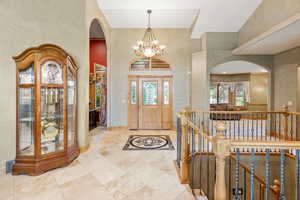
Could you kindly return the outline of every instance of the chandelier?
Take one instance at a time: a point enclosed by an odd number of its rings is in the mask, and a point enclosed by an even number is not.
[[[156,38],[152,29],[151,28],[150,19],[150,15],[152,12],[151,10],[147,10],[148,16],[148,26],[145,32],[143,39],[140,41],[138,41],[136,46],[133,46],[134,51],[137,56],[141,56],[150,57],[163,55],[164,51],[164,49],[167,47],[164,45],[160,45],[158,40]]]

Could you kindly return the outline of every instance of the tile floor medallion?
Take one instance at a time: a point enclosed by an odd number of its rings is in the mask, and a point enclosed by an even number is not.
[[[90,149],[86,152],[82,153],[78,158],[67,167],[56,169],[35,177],[21,175],[17,176],[6,175],[5,173],[0,173],[0,200],[105,200],[195,200],[189,188],[185,185],[180,184],[174,164],[176,156],[176,151],[123,151],[123,147],[130,135],[168,135],[176,146],[176,135],[175,131],[126,131],[122,130],[118,131],[108,131],[100,129],[94,129],[91,133]]]
[[[123,149],[124,150],[173,150],[175,149],[169,136],[167,135],[130,135]]]

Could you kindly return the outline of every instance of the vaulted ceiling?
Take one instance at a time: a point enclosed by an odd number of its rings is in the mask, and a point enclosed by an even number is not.
[[[203,33],[208,32],[237,32],[252,14],[262,1],[263,0],[150,0],[98,0],[99,7],[103,12],[109,23],[112,28],[145,28],[147,24],[146,9],[152,9],[151,22],[152,27],[157,28],[192,28],[191,38],[200,38]]]

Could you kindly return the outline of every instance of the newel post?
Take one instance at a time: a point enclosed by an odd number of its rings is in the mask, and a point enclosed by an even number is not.
[[[189,149],[190,149],[189,142],[188,137],[189,139],[188,133],[189,135],[188,128],[188,116],[189,114],[187,109],[183,109],[183,111],[181,112],[183,116],[181,120],[182,130],[182,151],[181,153],[182,157],[180,165],[181,165],[180,167],[181,183],[184,184],[188,184],[189,182],[189,152],[190,154]]]
[[[285,140],[288,139],[288,128],[289,130],[288,125],[289,124],[288,121],[289,114],[288,105],[283,105],[282,107],[284,111],[284,138]]]
[[[230,140],[225,137],[225,132],[227,128],[225,123],[221,122],[218,122],[215,127],[217,132],[217,136],[214,139],[213,144],[213,148],[216,158],[216,178],[214,194],[214,199],[217,200],[226,200],[226,195],[227,197],[226,190],[225,169],[225,165],[226,157],[230,155]]]

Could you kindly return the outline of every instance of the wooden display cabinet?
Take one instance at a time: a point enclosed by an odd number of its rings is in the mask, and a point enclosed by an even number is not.
[[[68,165],[71,162],[79,155],[79,151],[77,138],[77,67],[72,57],[59,47],[54,45],[48,44],[26,50],[18,56],[14,57],[17,69],[16,73],[17,99],[17,116],[16,123],[17,127],[16,148],[16,160],[13,169],[13,174],[16,175],[20,174],[37,175],[52,169]]]

